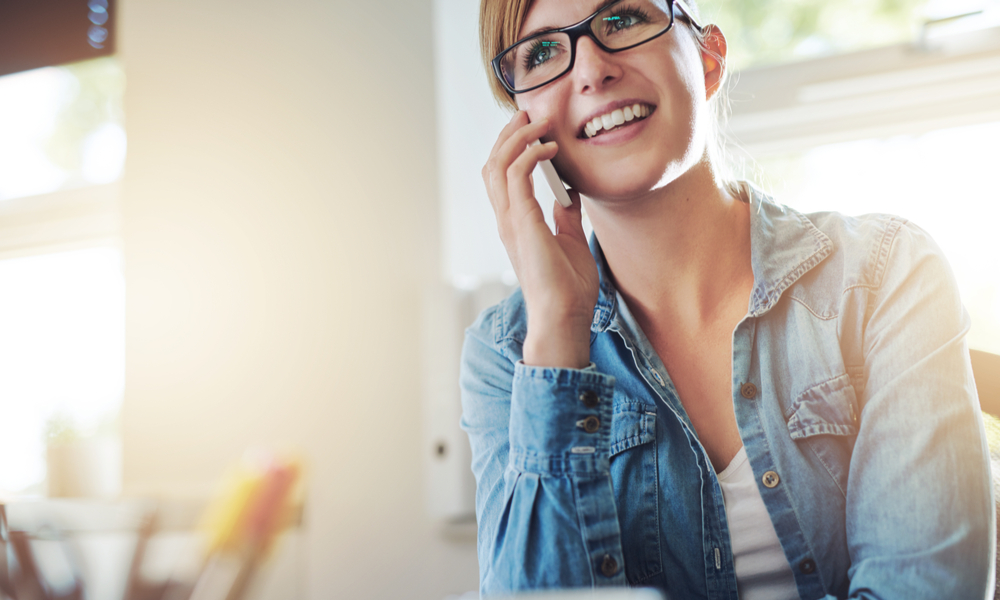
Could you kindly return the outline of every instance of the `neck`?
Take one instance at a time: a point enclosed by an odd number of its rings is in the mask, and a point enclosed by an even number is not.
[[[754,281],[750,260],[749,206],[729,193],[715,181],[710,164],[704,161],[673,182],[638,199],[627,203],[590,201],[588,214],[599,239],[616,286],[628,303],[630,309],[643,324],[666,320],[695,327],[714,322],[734,302],[746,302]]]

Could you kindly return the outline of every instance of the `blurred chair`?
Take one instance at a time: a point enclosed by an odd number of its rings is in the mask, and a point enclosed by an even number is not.
[[[42,527],[33,537],[26,532],[8,527],[6,505],[0,504],[0,598],[19,600],[84,600],[83,582],[80,573],[78,557],[61,533],[49,526]],[[39,544],[44,551],[39,553]]]
[[[173,569],[163,572],[163,565],[195,561],[203,552],[203,532],[197,532],[206,510],[203,501],[131,499],[108,501],[77,499],[23,500],[0,504],[0,600],[104,600],[111,597],[132,600],[240,600],[255,588],[251,585],[264,566],[276,534],[301,527],[303,508],[298,496],[293,502],[278,502],[272,487],[265,486],[247,498],[261,500],[240,505],[239,526],[229,533],[238,537],[236,545],[228,539],[209,555],[199,573]],[[152,553],[153,570],[146,568]]]
[[[1000,417],[1000,355],[993,354],[981,351],[974,350],[970,352],[973,371],[979,395],[980,406],[983,411],[992,415]]]
[[[990,451],[998,531],[998,541],[1000,541],[1000,419],[996,418],[1000,415],[1000,356],[982,351],[972,350],[970,354],[976,384]],[[1000,578],[998,576],[995,589],[995,597],[1000,599]],[[996,561],[997,571],[1000,574],[1000,549],[998,549]]]

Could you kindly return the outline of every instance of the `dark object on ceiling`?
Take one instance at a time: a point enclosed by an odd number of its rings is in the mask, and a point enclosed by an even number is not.
[[[113,54],[115,49],[116,0],[0,0],[0,76],[41,67],[65,64]]]

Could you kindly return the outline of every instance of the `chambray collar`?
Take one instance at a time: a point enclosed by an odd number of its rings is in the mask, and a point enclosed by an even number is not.
[[[759,316],[772,308],[784,291],[833,252],[834,246],[830,238],[816,227],[805,215],[775,202],[760,190],[747,185],[750,192],[751,210],[751,261],[755,283],[749,305],[750,316]]]
[[[806,216],[790,208],[777,204],[768,196],[744,181],[743,185],[751,205],[751,262],[755,282],[748,306],[749,316],[758,317],[772,308],[786,289],[833,252],[834,246],[829,237],[813,225]],[[590,248],[598,267],[600,279],[599,295],[591,328],[593,332],[604,332],[617,316],[617,293],[596,234],[591,234]]]

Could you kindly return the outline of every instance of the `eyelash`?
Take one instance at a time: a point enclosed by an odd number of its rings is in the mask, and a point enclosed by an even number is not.
[[[527,54],[525,55],[523,68],[527,71],[529,71],[535,68],[535,65],[531,64],[531,62],[534,56],[536,51],[540,48],[544,47],[541,40],[535,40],[532,44]]]
[[[627,16],[636,18],[640,23],[649,22],[649,16],[646,12],[639,8],[626,6],[616,6],[611,15],[613,17],[619,17],[619,18]]]

